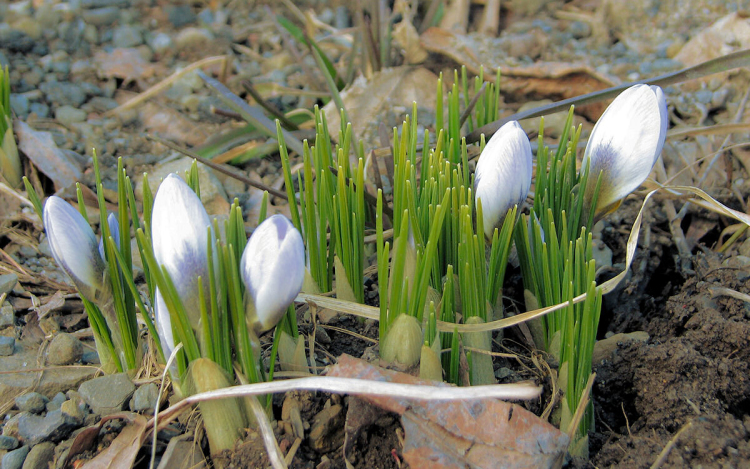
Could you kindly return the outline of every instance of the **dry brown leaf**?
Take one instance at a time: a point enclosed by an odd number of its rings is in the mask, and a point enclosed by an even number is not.
[[[108,447],[91,460],[84,465],[81,469],[131,469],[143,442],[147,436],[147,419],[139,414],[131,413],[122,413],[118,417],[127,419],[129,423],[112,442]]]
[[[506,57],[504,52],[492,43],[492,38],[479,35],[470,36],[457,34],[447,30],[433,27],[424,32],[420,37],[422,45],[428,51],[446,56],[460,64],[465,65],[470,72],[478,74],[483,64],[486,79],[494,80],[494,71],[499,67],[502,74],[500,88],[503,93],[513,96],[514,100],[519,101],[526,99],[551,99],[555,101],[574,97],[613,86],[617,84],[615,79],[604,75],[584,64],[572,64],[560,62],[542,62],[527,66],[509,66],[505,64]],[[594,103],[576,109],[591,120],[597,120],[606,107],[606,103]]]
[[[674,58],[687,66],[691,66],[740,50],[750,48],[750,22],[745,14],[735,12],[721,18],[710,26],[693,36],[682,48]]]
[[[74,188],[75,183],[82,179],[82,170],[75,161],[56,145],[50,132],[36,131],[22,121],[15,119],[14,128],[19,140],[18,148],[33,162],[36,167],[54,182],[55,188],[58,192]]]
[[[156,76],[161,76],[165,74],[164,66],[158,63],[151,63],[145,60],[139,50],[135,48],[116,48],[109,52],[102,50],[98,51],[95,55],[93,61],[100,78],[118,78],[122,79],[127,83],[131,81],[138,81],[141,86],[140,81]]]
[[[362,399],[388,411],[400,414],[405,436],[403,455],[411,467],[452,468],[554,468],[564,455],[570,438],[553,426],[518,405],[492,399],[484,399],[449,402],[433,401],[420,401],[384,396],[363,396]],[[343,354],[336,365],[329,370],[328,376],[344,377],[409,384],[428,384],[428,382],[406,374],[380,368]],[[449,386],[444,383],[429,383],[438,386]]]
[[[363,140],[366,151],[380,147],[378,129],[379,123],[384,122],[388,128],[401,125],[405,113],[411,114],[413,101],[419,103],[420,107],[431,110],[435,110],[436,96],[437,76],[426,68],[404,66],[384,70],[374,74],[370,81],[362,77],[341,93],[344,105],[347,109],[349,120],[357,137]],[[340,124],[340,114],[332,100],[324,108],[332,139],[338,141]]]
[[[202,126],[196,123],[175,110],[152,103],[147,103],[139,108],[139,117],[147,131],[155,133],[165,139],[177,142],[183,145],[195,146],[205,142],[208,135]]]

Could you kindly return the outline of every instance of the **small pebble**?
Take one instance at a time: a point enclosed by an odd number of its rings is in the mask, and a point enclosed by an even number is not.
[[[63,393],[59,392],[46,404],[46,410],[49,412],[57,410],[61,408],[62,403],[66,401],[66,397]]]
[[[2,461],[0,465],[1,469],[22,469],[25,460],[30,450],[29,446],[23,446],[15,450],[9,452],[2,457]]]
[[[55,444],[51,442],[42,442],[32,447],[30,451],[26,457],[22,467],[22,469],[48,469],[50,463],[54,460],[55,448]]]
[[[159,395],[157,384],[149,383],[138,388],[134,393],[132,409],[134,412],[153,411],[154,408]]]
[[[79,361],[83,354],[83,345],[77,338],[70,334],[66,333],[58,333],[52,340],[48,348],[47,355],[48,362],[52,365],[68,365]]]
[[[7,451],[16,449],[20,445],[17,439],[13,437],[2,435],[0,435],[0,450],[4,450]]]
[[[36,392],[30,392],[15,398],[15,405],[19,410],[38,414],[45,410],[48,399],[44,396]]]
[[[0,336],[0,356],[9,356],[13,354],[15,346],[15,339],[12,337]]]
[[[143,43],[143,36],[140,29],[136,27],[128,25],[123,25],[114,30],[112,40],[113,46],[117,48],[126,48],[135,47]]]
[[[68,125],[79,122],[82,122],[86,120],[87,114],[85,111],[78,109],[68,105],[60,107],[56,109],[55,114],[55,118],[59,123],[64,125]]]

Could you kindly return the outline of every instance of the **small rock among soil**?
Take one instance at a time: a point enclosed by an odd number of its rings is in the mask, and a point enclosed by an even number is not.
[[[54,337],[49,346],[47,353],[48,362],[52,365],[62,366],[71,364],[80,360],[83,354],[83,345],[77,338],[70,334],[61,332]]]
[[[78,392],[91,409],[93,413],[103,416],[112,414],[122,411],[135,391],[135,386],[128,377],[126,373],[121,373],[117,374],[104,376],[83,383],[79,388]]]

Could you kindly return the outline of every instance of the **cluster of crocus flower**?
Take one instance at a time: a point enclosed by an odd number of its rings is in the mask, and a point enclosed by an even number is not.
[[[205,293],[209,292],[209,247],[214,245],[210,219],[199,198],[187,184],[175,174],[170,174],[162,183],[155,197],[152,218],[152,237],[155,258],[169,274],[182,302],[193,329],[197,331],[200,326],[200,305],[198,291],[199,278]],[[281,215],[275,215],[265,220],[257,227],[246,246],[240,261],[240,273],[245,287],[246,319],[250,330],[256,332],[268,330],[276,325],[301,289],[304,276],[305,262],[304,246],[301,236],[288,219]],[[157,289],[156,322],[166,353],[174,347],[171,325],[171,316],[160,294]],[[212,239],[209,245],[209,232]]]
[[[587,144],[583,159],[583,167],[588,166],[590,176],[584,194],[584,211],[590,207],[599,175],[601,179],[595,211],[596,216],[600,217],[616,209],[625,197],[640,186],[648,176],[661,152],[666,136],[668,120],[666,100],[660,87],[640,84],[628,88],[613,101],[595,125]],[[475,197],[481,200],[484,217],[484,227],[486,236],[491,238],[493,230],[501,224],[508,210],[526,199],[530,186],[532,171],[532,158],[529,140],[517,122],[512,120],[499,129],[485,146],[476,167],[475,180]]]

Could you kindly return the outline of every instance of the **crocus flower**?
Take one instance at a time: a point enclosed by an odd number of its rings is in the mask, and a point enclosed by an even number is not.
[[[520,205],[526,198],[530,188],[532,169],[532,155],[529,139],[517,121],[510,121],[501,127],[486,144],[481,154],[476,167],[474,189],[476,199],[481,199],[485,235],[490,239],[495,229],[500,227],[509,209],[516,205]]]
[[[248,313],[248,324],[258,331],[268,330],[275,326],[302,288],[305,269],[305,255],[303,242],[300,234],[287,218],[281,215],[274,215],[259,225],[249,240],[243,253],[240,264],[240,271],[247,289]],[[251,313],[254,306],[254,315]]]
[[[598,177],[601,173],[601,186],[596,205],[596,214],[600,216],[617,208],[622,199],[637,188],[648,176],[661,152],[666,136],[668,120],[666,100],[660,87],[641,84],[630,87],[619,95],[608,107],[595,126],[588,141],[583,160],[583,165],[589,164],[590,174],[586,190],[586,204],[589,208]]]
[[[199,198],[186,183],[175,174],[169,174],[160,186],[154,200],[152,215],[152,235],[154,254],[157,262],[167,270],[182,302],[191,325],[197,329],[200,319],[198,277],[202,278],[204,293],[208,296],[209,288],[208,255],[207,250],[207,230],[211,222]]]
[[[98,243],[93,231],[80,212],[62,199],[56,196],[50,196],[46,202],[43,212],[43,220],[51,252],[55,260],[60,267],[69,277],[82,295],[90,301],[98,303],[108,295],[108,287],[105,278],[106,266],[100,254]]]

